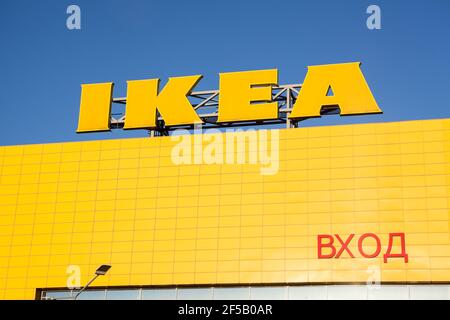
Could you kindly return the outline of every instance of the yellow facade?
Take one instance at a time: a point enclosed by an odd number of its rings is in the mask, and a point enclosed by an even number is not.
[[[449,205],[450,179],[450,119],[289,129],[279,130],[280,163],[278,174],[261,176],[259,164],[207,164],[175,165],[170,156],[175,142],[169,137],[146,138],[0,147],[0,299],[33,299],[37,288],[66,287],[68,265],[78,265],[82,270],[82,284],[86,283],[100,264],[112,264],[109,274],[95,281],[95,286],[120,286],[200,284],[309,283],[366,282],[368,267],[380,267],[382,282],[450,282],[450,222]],[[382,254],[375,259],[351,258],[344,254],[338,259],[317,259],[317,234],[361,235],[368,232],[379,235],[385,253],[390,232],[405,232],[409,263],[395,257],[384,264]],[[355,240],[350,247],[357,253]]]

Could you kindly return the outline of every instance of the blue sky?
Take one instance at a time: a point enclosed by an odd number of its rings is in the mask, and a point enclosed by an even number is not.
[[[411,1],[405,0],[374,1],[354,0],[339,1],[329,0],[303,1],[299,0],[259,1],[229,0],[225,1],[117,0],[35,1],[11,0],[2,2],[0,13],[0,90],[2,123],[0,127],[0,145],[7,145],[147,136],[147,132],[117,130],[107,133],[76,134],[81,83],[115,82],[114,96],[125,96],[127,79],[161,78],[164,84],[168,76],[204,75],[196,90],[218,89],[218,73],[222,72],[274,68],[279,69],[279,84],[298,83],[303,81],[308,65],[361,61],[364,74],[384,114],[358,117],[344,117],[332,116],[304,121],[302,126],[440,118],[450,117],[449,87],[450,81],[450,0]],[[371,3],[380,6],[382,15],[382,30],[369,30],[366,26],[366,9]],[[66,25],[66,7],[75,3],[81,7],[81,30],[67,30]]]

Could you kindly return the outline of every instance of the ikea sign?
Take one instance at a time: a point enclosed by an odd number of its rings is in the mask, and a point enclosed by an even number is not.
[[[381,113],[361,70],[359,62],[349,63],[309,66],[306,76],[288,118],[295,120],[316,117],[320,117],[322,108],[330,106],[338,107],[342,116]],[[164,121],[166,127],[185,125],[198,125],[204,123],[190,102],[188,97],[203,75],[192,75],[180,77],[171,77],[163,88],[160,88],[160,79],[148,79],[127,81],[127,92],[124,129],[153,129],[157,127],[158,112]],[[272,88],[278,86],[278,69],[260,70],[223,73],[219,73],[219,94],[217,123],[230,123],[232,122],[278,119],[278,102],[272,100]],[[110,131],[113,82],[82,85],[79,119],[77,132]],[[330,88],[334,94],[329,95]]]

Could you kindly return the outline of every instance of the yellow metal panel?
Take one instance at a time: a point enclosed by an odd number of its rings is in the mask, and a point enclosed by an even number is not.
[[[112,263],[112,270],[94,285],[102,286],[271,283],[366,282],[368,267],[379,267],[382,282],[450,282],[450,217],[448,213],[450,184],[446,137],[450,128],[450,119],[431,120],[280,130],[280,170],[272,176],[261,176],[258,165],[212,165],[200,164],[178,165],[173,163],[170,154],[175,142],[168,137],[69,143],[32,146],[0,147],[0,155],[7,160],[0,163],[0,298],[33,299],[36,288],[66,287],[66,269],[69,264],[80,265],[83,284],[99,264]],[[374,259],[350,258],[345,251],[339,259],[317,259],[317,234],[339,234],[344,240],[351,233],[357,234],[348,248],[357,255],[357,238],[368,231],[380,236],[383,251]],[[405,232],[409,263],[395,257],[383,262],[391,232]],[[368,239],[365,251],[375,251],[374,242]],[[399,250],[397,242],[392,250]]]

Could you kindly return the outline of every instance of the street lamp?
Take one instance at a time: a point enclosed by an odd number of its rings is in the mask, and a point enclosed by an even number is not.
[[[111,265],[102,265],[96,270],[94,278],[91,279],[79,292],[75,295],[73,299],[76,300],[81,293],[88,288],[91,283],[93,283],[97,277],[101,275],[105,275],[109,270],[111,267]]]

